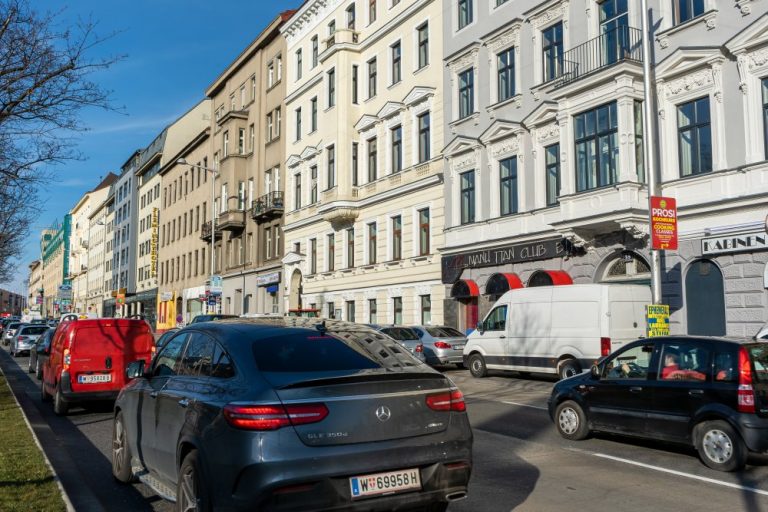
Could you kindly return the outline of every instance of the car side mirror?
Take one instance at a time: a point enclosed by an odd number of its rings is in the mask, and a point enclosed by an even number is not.
[[[591,368],[591,375],[593,379],[599,379],[600,377],[600,368],[597,364],[593,364]]]
[[[477,331],[481,334],[483,334],[485,329],[484,328],[484,323],[485,322],[482,321],[478,322],[476,327]]]
[[[126,375],[128,379],[133,379],[145,376],[144,372],[145,364],[145,360],[138,360],[130,363],[126,369]]]

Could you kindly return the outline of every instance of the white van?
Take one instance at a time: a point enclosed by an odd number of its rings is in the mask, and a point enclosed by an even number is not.
[[[463,353],[464,363],[474,377],[484,377],[489,369],[511,370],[557,374],[561,378],[569,377],[588,369],[597,359],[634,340],[645,336],[645,306],[651,303],[651,292],[649,286],[617,284],[582,284],[514,289],[507,292],[495,303],[484,320],[478,323],[478,329],[469,335]]]

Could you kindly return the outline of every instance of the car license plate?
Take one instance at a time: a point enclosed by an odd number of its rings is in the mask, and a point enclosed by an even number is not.
[[[453,349],[456,350],[461,350],[463,349],[465,345],[463,344],[456,344],[458,345],[453,345]]]
[[[78,382],[83,384],[92,383],[111,382],[111,374],[96,374],[94,375],[78,375]]]
[[[407,469],[396,471],[352,477],[350,479],[351,494],[353,499],[370,496],[400,492],[413,489],[421,489],[419,469]]]

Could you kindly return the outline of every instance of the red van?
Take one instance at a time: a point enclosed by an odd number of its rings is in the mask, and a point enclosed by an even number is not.
[[[95,400],[114,400],[127,381],[125,370],[128,364],[142,358],[148,368],[154,351],[154,338],[149,325],[144,320],[103,318],[68,321],[61,323],[54,334],[49,357],[42,370],[43,376],[40,396],[44,402],[54,398],[54,412],[64,416],[72,403]]]

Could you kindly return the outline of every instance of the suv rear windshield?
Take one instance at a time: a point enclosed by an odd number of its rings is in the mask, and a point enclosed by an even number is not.
[[[760,344],[747,345],[746,348],[749,353],[753,363],[755,371],[755,379],[759,382],[768,382],[768,343],[758,343]]]
[[[25,335],[41,335],[50,328],[46,325],[39,325],[41,326],[36,326],[22,327],[20,330],[20,334]]]
[[[457,330],[449,327],[428,327],[426,329],[429,334],[434,337],[464,337],[464,334]]]
[[[328,332],[324,335],[312,330],[303,330],[289,332],[284,335],[258,339],[252,346],[257,367],[263,372],[324,372],[377,369],[381,368],[412,367],[418,365],[418,361],[409,355],[402,347],[388,338],[377,333],[351,332]]]
[[[419,336],[411,329],[407,328],[385,328],[380,331],[385,334],[386,334],[394,339],[399,341],[408,340],[418,340]]]

